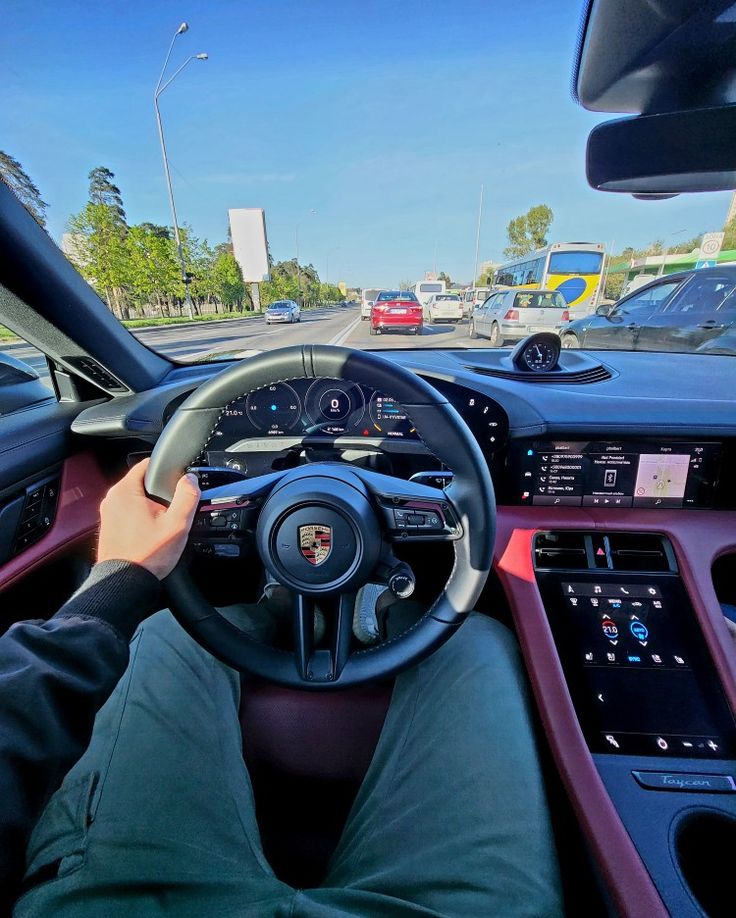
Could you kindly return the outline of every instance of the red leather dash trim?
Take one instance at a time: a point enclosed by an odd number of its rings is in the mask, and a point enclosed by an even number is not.
[[[65,551],[74,543],[96,531],[99,521],[99,505],[110,485],[93,453],[84,452],[67,459],[62,468],[59,499],[55,521],[51,528],[41,540],[0,568],[0,591],[8,587],[34,570]]]

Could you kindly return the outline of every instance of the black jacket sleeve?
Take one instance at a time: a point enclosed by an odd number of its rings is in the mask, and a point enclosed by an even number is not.
[[[137,625],[154,609],[161,589],[157,578],[141,566],[121,561],[108,561],[96,566],[81,589],[50,620],[15,623],[0,639],[0,914],[5,914],[16,897],[24,869],[27,842],[33,827],[50,796],[59,787],[64,776],[88,747],[96,713],[112,692],[128,664],[128,643]]]

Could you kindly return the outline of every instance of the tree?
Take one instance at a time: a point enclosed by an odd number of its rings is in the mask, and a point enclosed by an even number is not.
[[[400,280],[397,288],[401,291],[410,291],[413,286],[413,282],[410,280]]]
[[[48,205],[42,200],[40,191],[25,171],[18,160],[6,152],[0,151],[0,177],[16,196],[38,223],[44,228],[46,220],[45,212]]]
[[[323,283],[319,285],[318,298],[320,302],[341,302],[344,298],[342,293],[336,285]]]
[[[171,301],[181,292],[181,274],[174,243],[167,228],[145,223],[138,226],[130,227],[125,237],[125,243],[128,260],[125,276],[138,307],[154,303],[162,315],[170,315]]]
[[[445,272],[441,271],[438,276],[438,281],[444,281],[447,288],[451,288],[450,287],[452,283],[450,276]]]
[[[111,212],[122,224],[126,224],[126,216],[123,206],[121,190],[114,183],[114,173],[105,167],[99,166],[89,172],[89,200],[94,204],[103,205],[110,208]]]
[[[222,252],[215,257],[212,269],[214,293],[225,306],[242,308],[242,302],[245,295],[245,288],[240,267],[231,252]]]
[[[736,248],[736,217],[724,226],[724,237],[722,245],[722,250],[731,250]]]
[[[70,218],[69,227],[75,238],[74,250],[71,257],[81,274],[94,285],[98,291],[106,297],[109,307],[121,318],[126,317],[127,311],[125,288],[129,280],[129,252],[126,246],[126,227],[122,226],[115,212],[106,205],[89,202],[79,214]]]
[[[120,189],[114,183],[114,174],[105,167],[97,167],[89,173],[89,201],[81,213],[69,219],[69,225],[75,239],[73,259],[80,272],[104,294],[111,309],[121,318],[126,316],[128,304],[126,289],[129,285],[129,252],[126,246],[127,227]]]
[[[528,212],[511,220],[507,227],[507,233],[509,244],[504,251],[504,255],[511,257],[523,256],[547,245],[547,234],[554,218],[552,210],[547,205],[541,204],[530,208]]]
[[[689,254],[694,250],[700,248],[703,232],[677,245],[670,247],[668,251],[672,254]]]

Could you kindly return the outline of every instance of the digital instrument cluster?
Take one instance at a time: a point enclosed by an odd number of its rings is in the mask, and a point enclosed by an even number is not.
[[[392,395],[352,382],[328,378],[319,378],[315,380],[301,379],[279,382],[259,389],[229,403],[212,435],[206,454],[206,461],[213,466],[238,468],[238,453],[248,450],[248,441],[281,438],[310,438],[421,441],[410,416]],[[429,380],[457,409],[473,432],[483,451],[489,456],[506,443],[508,432],[508,419],[502,408],[490,398],[444,380]]]
[[[608,509],[639,507],[660,509],[713,507],[721,455],[721,444],[712,442],[659,441],[655,442],[585,441],[536,441],[519,449],[517,500],[520,504],[597,507]]]

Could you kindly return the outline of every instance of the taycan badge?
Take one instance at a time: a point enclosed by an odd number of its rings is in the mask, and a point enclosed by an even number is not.
[[[331,553],[332,545],[332,527],[325,525],[313,524],[298,526],[298,534],[300,551],[303,557],[312,565],[318,566],[325,562]]]

